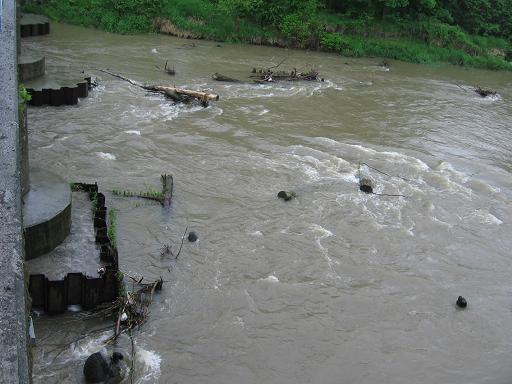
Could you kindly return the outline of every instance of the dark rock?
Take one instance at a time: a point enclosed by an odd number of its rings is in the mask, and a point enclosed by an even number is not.
[[[461,296],[459,296],[457,300],[456,305],[461,308],[466,308],[467,306],[467,302],[465,298]]]
[[[122,366],[122,362],[124,358],[122,354],[118,352],[114,352],[111,358],[107,355],[106,350],[101,351],[93,354],[86,360],[84,367],[84,375],[87,383],[99,383],[103,382],[114,383],[120,383],[124,376],[124,371]]]
[[[110,370],[109,366],[109,362],[104,354],[100,352],[97,352],[88,357],[84,365],[83,372],[87,383],[99,383],[108,379]]]
[[[112,361],[113,363],[117,363],[118,361],[123,360],[123,356],[122,354],[118,352],[114,352],[112,355]]]
[[[198,236],[193,232],[189,232],[188,237],[189,238],[187,238],[189,242],[196,242],[198,240]]]
[[[288,201],[296,197],[296,194],[294,192],[280,191],[277,195],[278,198],[282,198],[284,201]]]
[[[359,182],[360,186],[359,188],[360,190],[361,191],[369,194],[373,193],[373,184],[371,180],[369,179],[364,178],[359,180],[361,181]]]

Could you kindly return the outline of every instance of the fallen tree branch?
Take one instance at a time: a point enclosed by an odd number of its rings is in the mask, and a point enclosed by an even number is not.
[[[145,90],[162,94],[177,102],[187,102],[193,99],[199,100],[203,106],[207,106],[210,101],[215,101],[219,100],[219,95],[206,92],[190,90],[171,86],[151,85],[146,85],[107,70],[106,70],[96,68],[94,69],[128,82]]]
[[[177,260],[181,252],[183,245],[185,236],[188,230],[188,226],[187,226],[183,234],[180,247],[178,252],[176,256],[175,255],[176,260]]]

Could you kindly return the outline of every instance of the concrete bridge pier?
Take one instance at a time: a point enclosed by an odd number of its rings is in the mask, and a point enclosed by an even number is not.
[[[26,290],[24,274],[24,256],[20,169],[21,164],[20,131],[18,116],[17,48],[16,1],[1,1],[0,6],[0,82],[2,90],[0,94],[0,218],[0,287],[0,352],[2,359],[0,366],[0,383],[31,383],[27,348],[27,339],[28,319],[26,305]]]

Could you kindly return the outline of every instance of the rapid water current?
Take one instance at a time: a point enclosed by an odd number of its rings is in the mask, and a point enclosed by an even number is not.
[[[122,271],[149,279],[164,277],[163,293],[156,295],[148,321],[136,335],[136,383],[217,384],[474,383],[512,383],[512,102],[512,73],[484,71],[444,65],[430,66],[391,62],[390,70],[379,66],[380,59],[351,59],[332,54],[178,39],[167,36],[124,36],[53,23],[51,35],[25,39],[25,46],[46,55],[48,83],[60,78],[79,78],[81,70],[96,76],[99,86],[76,106],[29,108],[30,162],[58,173],[70,181],[98,182],[101,190],[160,188],[160,173],[174,174],[175,188],[171,211],[135,200],[107,195],[107,205],[118,209],[118,244]],[[109,333],[92,335],[61,349],[77,330],[84,332],[91,324],[72,322],[72,315],[35,318],[34,383],[82,383],[83,359],[95,350]],[[283,68],[317,68],[325,82],[286,82],[266,85],[219,83],[210,79],[214,72],[247,80],[252,68],[276,65],[286,57]],[[205,109],[198,105],[177,105],[94,69],[105,68],[141,82],[211,90],[221,97]],[[198,243],[185,243],[177,261],[159,257],[162,244],[171,242],[177,249],[186,226],[198,234]],[[377,193],[402,195],[406,197],[366,195],[358,190],[359,171],[374,179]],[[470,88],[479,85],[497,90],[497,97],[481,98]],[[298,197],[287,203],[275,197],[280,190],[295,191]],[[167,61],[177,69],[174,78],[157,69]],[[466,311],[454,307],[459,294],[469,300]]]

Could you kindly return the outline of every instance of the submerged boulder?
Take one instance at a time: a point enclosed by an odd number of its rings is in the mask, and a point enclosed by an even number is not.
[[[368,178],[361,178],[359,182],[359,187],[360,191],[371,194],[372,192],[373,194],[373,181]]]
[[[293,192],[283,191],[279,191],[277,195],[277,197],[283,199],[284,201],[288,201],[296,197],[296,194]]]
[[[100,351],[95,353],[88,357],[84,365],[83,372],[87,383],[101,383],[109,378],[110,368],[110,360],[104,351]]]
[[[110,358],[105,349],[104,349],[89,356],[85,362],[83,372],[87,383],[100,383],[104,382],[113,383],[120,383],[124,377],[126,369],[122,367],[123,355],[118,352],[114,352]]]
[[[189,231],[188,237],[188,241],[191,242],[196,242],[198,240],[198,236],[194,233],[196,232],[191,231],[190,233]]]
[[[467,302],[465,298],[461,296],[459,296],[457,300],[456,305],[460,308],[466,308],[467,306]]]

